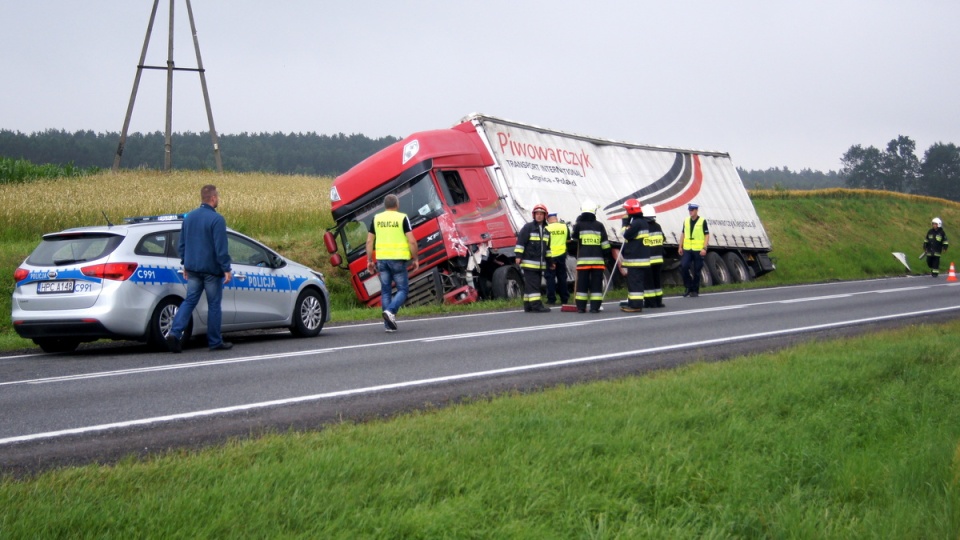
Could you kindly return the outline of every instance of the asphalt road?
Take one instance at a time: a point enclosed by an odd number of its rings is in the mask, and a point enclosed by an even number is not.
[[[13,475],[66,464],[114,460],[127,454],[147,454],[173,448],[206,446],[232,438],[293,429],[316,429],[333,422],[362,420],[515,390],[527,391],[552,385],[628,375],[699,360],[715,361],[746,353],[778,349],[803,340],[858,333],[923,321],[937,321],[960,317],[960,284],[924,276],[701,294],[700,298],[666,298],[667,307],[636,314],[621,313],[613,301],[599,314],[502,312],[410,319],[399,316],[400,331],[385,334],[382,323],[330,325],[315,339],[294,339],[287,332],[229,335],[236,345],[231,351],[212,353],[199,343],[178,355],[152,352],[138,345],[88,347],[70,355],[29,354],[0,356],[0,469]]]

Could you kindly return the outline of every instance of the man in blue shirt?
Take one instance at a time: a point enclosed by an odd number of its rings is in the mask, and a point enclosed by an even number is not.
[[[184,276],[187,280],[187,296],[176,313],[171,329],[165,338],[171,352],[180,353],[182,349],[182,335],[202,294],[206,293],[208,311],[207,318],[207,337],[209,350],[229,350],[233,344],[222,340],[221,331],[222,314],[221,305],[223,286],[232,280],[231,259],[229,255],[225,220],[216,210],[219,200],[217,188],[213,185],[206,185],[201,188],[201,206],[185,215],[178,245]]]

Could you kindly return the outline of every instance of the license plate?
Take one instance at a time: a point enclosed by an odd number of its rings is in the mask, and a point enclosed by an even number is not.
[[[38,283],[37,288],[37,294],[62,293],[72,293],[74,290],[74,280],[63,280],[59,281],[47,281]]]

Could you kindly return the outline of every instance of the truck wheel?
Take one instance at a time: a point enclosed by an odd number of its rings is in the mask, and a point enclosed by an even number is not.
[[[492,282],[493,295],[495,299],[511,299],[522,298],[523,284],[522,276],[518,269],[512,266],[502,266],[493,273]]]
[[[67,338],[34,338],[33,341],[37,345],[46,353],[67,353],[75,351],[79,344],[79,340]]]
[[[167,350],[167,345],[165,339],[166,335],[172,327],[174,318],[182,299],[174,297],[166,298],[160,302],[152,315],[148,332],[148,344],[153,348],[159,350]],[[192,331],[192,319],[188,324],[181,339],[181,343],[185,343],[190,339]]]
[[[295,304],[292,316],[293,323],[290,328],[292,334],[299,337],[313,337],[319,334],[322,329],[325,320],[324,303],[321,293],[314,289],[310,288],[301,292]]]
[[[730,272],[722,258],[718,253],[712,251],[707,253],[705,263],[705,268],[709,268],[711,274],[713,279],[713,284],[718,285],[728,284],[731,283],[731,277]]]
[[[729,252],[722,256],[730,273],[732,283],[739,283],[751,281],[751,275],[746,265],[737,253],[733,252]]]

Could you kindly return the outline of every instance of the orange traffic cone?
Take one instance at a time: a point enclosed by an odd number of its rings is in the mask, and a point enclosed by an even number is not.
[[[951,262],[946,282],[956,282],[957,278],[954,264],[955,263]]]

